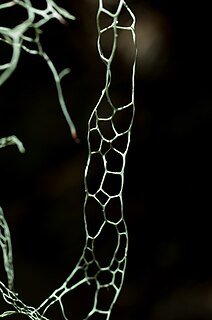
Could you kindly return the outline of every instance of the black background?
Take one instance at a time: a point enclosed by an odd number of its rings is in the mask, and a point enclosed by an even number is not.
[[[205,1],[128,1],[137,18],[138,55],[135,94],[136,110],[126,167],[124,195],[124,211],[129,233],[129,248],[127,270],[123,288],[110,319],[176,320],[181,319],[211,319],[212,274],[211,267],[211,125],[212,121],[211,94],[211,22],[209,4]],[[0,137],[16,134],[27,149],[24,155],[18,153],[15,147],[8,147],[1,150],[0,202],[8,221],[12,236],[16,277],[15,285],[20,295],[27,304],[36,306],[57,287],[62,283],[80,257],[85,239],[83,216],[84,187],[83,178],[87,157],[87,121],[104,85],[104,67],[98,58],[96,47],[95,17],[98,1],[63,1],[63,5],[78,18],[66,26],[52,20],[45,28],[42,36],[43,46],[59,70],[70,66],[71,74],[62,81],[66,101],[71,115],[75,123],[81,143],[77,144],[72,140],[58,103],[54,82],[48,67],[40,57],[23,53],[16,71],[0,89]],[[78,319],[78,312],[86,302],[86,295],[78,296],[73,305],[73,319]],[[8,10],[9,19],[2,14],[1,25],[12,25],[18,13]],[[123,79],[123,95],[126,84]]]

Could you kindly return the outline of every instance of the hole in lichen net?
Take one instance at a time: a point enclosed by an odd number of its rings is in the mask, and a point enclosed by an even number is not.
[[[22,7],[22,6],[15,5],[3,10],[0,10],[0,16],[1,26],[5,28],[14,28],[27,19],[27,10]],[[0,3],[4,2],[5,3],[7,1],[0,1]]]
[[[109,197],[104,192],[100,190],[96,195],[96,198],[99,200],[102,205],[106,205],[105,204],[108,200]]]
[[[96,236],[100,229],[100,228],[104,222],[103,208],[102,207],[95,198],[91,197],[88,197],[86,201],[85,207],[86,217],[86,223],[89,236],[94,237]]]
[[[105,208],[105,216],[107,220],[114,223],[118,223],[122,217],[122,210],[121,201],[119,196],[113,198],[111,198],[107,204]]]
[[[36,30],[37,32],[37,30],[33,28],[29,28],[25,33],[25,35],[26,37],[31,39],[31,41],[25,40],[23,42],[23,47],[24,45],[27,49],[32,50],[38,51],[38,46],[37,42],[33,41],[37,38]]]
[[[127,105],[132,101],[132,74],[134,62],[135,51],[131,32],[129,31],[117,30],[118,34],[116,51],[114,55],[113,60],[110,67],[111,77],[111,82],[109,88],[109,94],[112,104],[117,108]]]
[[[124,277],[123,272],[117,271],[115,275],[115,281],[114,281],[117,288],[118,288],[121,286],[123,279],[123,275]]]
[[[115,133],[112,126],[111,120],[100,120],[98,121],[98,125],[101,135],[107,140],[111,140],[115,137]]]
[[[118,132],[120,134],[130,129],[131,123],[132,125],[133,113],[133,106],[131,105],[123,109],[116,112],[112,120],[114,126],[117,133]]]
[[[101,267],[107,267],[109,266],[114,255],[118,240],[117,231],[114,225],[108,224],[105,224],[101,232],[97,238],[95,239],[94,246],[94,253],[96,260],[97,260]]]
[[[108,151],[105,156],[106,161],[107,165],[106,163],[107,170],[114,172],[121,172],[123,167],[123,156],[119,153],[113,149],[112,149]]]
[[[99,270],[99,268],[96,262],[92,262],[94,263],[90,263],[87,268],[86,271],[87,276],[90,278],[95,278]],[[90,282],[90,279],[89,280]]]
[[[132,25],[133,21],[132,17],[129,13],[126,7],[124,6],[123,6],[121,11],[119,15],[118,24],[120,26],[130,27]]]
[[[97,280],[99,281],[100,285],[108,285],[112,284],[113,276],[112,272],[109,270],[100,270],[99,274],[98,272]]]
[[[87,247],[84,253],[84,259],[86,262],[87,263],[91,263],[93,260],[93,256],[92,251],[88,248]]]
[[[91,311],[93,306],[95,293],[96,291],[96,285],[94,281],[90,281],[92,282],[82,284],[82,285],[76,288],[72,291],[64,295],[62,299],[62,301],[64,308],[66,316],[69,319],[85,319],[86,315]],[[54,320],[57,317],[53,317]]]
[[[123,234],[120,236],[120,240],[118,249],[116,254],[116,258],[118,261],[122,261],[124,258],[126,254],[127,244],[127,238],[125,234]]]
[[[111,24],[112,26],[113,20],[114,19],[107,14],[103,12],[101,12],[99,16],[99,23],[101,30],[110,26]]]
[[[114,32],[113,28],[109,28],[101,34],[100,43],[102,53],[104,57],[104,58],[109,59],[112,53],[113,48],[114,36]]]
[[[90,194],[95,194],[98,190],[99,189],[101,184],[104,171],[104,165],[102,157],[100,153],[93,153],[95,154],[91,154],[90,163],[89,162],[89,167],[86,179],[86,183]]]
[[[119,195],[122,189],[122,176],[120,174],[108,173],[107,173],[103,182],[103,189],[108,195],[113,196]]]
[[[99,118],[106,118],[104,119],[111,117],[113,114],[113,108],[107,100],[106,95],[104,95],[98,107],[97,112]]]
[[[97,129],[90,131],[89,136],[90,145],[91,151],[98,152],[100,148],[101,138],[99,133]]]
[[[97,304],[97,308],[100,310],[106,311],[110,309],[111,303],[113,302],[116,292],[115,288],[111,285],[106,287],[100,288],[99,292],[98,290]]]
[[[49,320],[50,319],[65,320],[64,319],[61,309],[60,305],[57,301],[57,303],[55,303],[49,308],[45,314],[45,318],[46,316]]]
[[[125,133],[125,134],[117,136],[113,141],[112,144],[113,148],[114,148],[119,151],[123,153],[126,151],[128,144],[129,137],[128,133]]]
[[[33,7],[34,7],[41,10],[45,10],[47,6],[46,3],[46,1],[38,0],[30,0],[31,3]]]

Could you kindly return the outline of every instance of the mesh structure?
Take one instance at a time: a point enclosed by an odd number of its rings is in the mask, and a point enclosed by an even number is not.
[[[0,211],[0,243],[3,254],[4,267],[7,277],[7,285],[0,281],[0,291],[4,299],[13,309],[0,314],[0,318],[17,313],[23,314],[34,320],[43,319],[49,319],[48,312],[55,304],[59,304],[63,319],[72,319],[71,312],[67,312],[67,308],[64,304],[64,298],[81,286],[93,287],[93,294],[90,305],[83,318],[84,320],[109,319],[113,306],[116,301],[122,287],[126,266],[128,243],[127,227],[123,215],[123,202],[122,197],[126,157],[130,141],[131,128],[134,115],[134,85],[136,52],[135,35],[135,16],[124,1],[120,0],[111,10],[107,6],[107,1],[99,0],[99,6],[97,14],[97,22],[98,38],[97,43],[99,55],[105,66],[106,71],[105,78],[105,86],[88,122],[88,159],[84,174],[85,185],[84,220],[85,224],[86,240],[82,255],[74,269],[58,289],[57,289],[37,307],[26,306],[14,290],[14,273],[10,232],[1,207]],[[0,27],[0,40],[12,46],[13,52],[11,62],[0,65],[2,72],[0,78],[0,85],[11,75],[17,65],[21,49],[25,50],[32,54],[38,54],[45,59],[53,74],[58,92],[59,101],[66,119],[70,127],[73,138],[77,139],[75,128],[67,112],[60,85],[60,81],[66,70],[59,74],[51,61],[42,49],[39,36],[40,27],[52,18],[57,18],[61,23],[66,18],[73,19],[73,17],[64,10],[56,5],[53,1],[48,0],[46,10],[39,10],[33,7],[29,1],[13,0],[0,5],[0,9],[7,9],[14,5],[20,5],[28,11],[28,19],[13,29]],[[127,104],[120,105],[114,102],[112,94],[113,78],[113,60],[118,58],[117,43],[120,32],[130,35],[132,44],[133,58],[131,66],[130,98]],[[20,151],[24,153],[24,147],[17,137],[13,136],[0,139],[0,148],[12,144],[16,144]],[[106,54],[103,45],[103,38],[108,34],[112,35],[111,46]],[[31,27],[35,32],[35,38],[25,36],[26,30]],[[121,21],[121,16],[124,12],[131,24],[124,25]],[[128,114],[123,126],[118,123],[123,114]],[[33,50],[26,45],[30,42],[36,43],[37,49]],[[98,167],[98,175],[94,175]]]

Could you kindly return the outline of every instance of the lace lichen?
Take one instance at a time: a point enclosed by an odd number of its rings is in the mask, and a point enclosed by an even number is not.
[[[87,286],[93,285],[95,291],[90,309],[85,316],[83,320],[103,318],[109,320],[112,309],[122,288],[126,268],[128,245],[128,234],[123,212],[123,202],[122,198],[126,157],[130,142],[131,131],[134,115],[134,87],[136,52],[135,27],[135,16],[124,0],[120,0],[114,13],[105,8],[103,0],[99,0],[99,6],[97,14],[97,26],[98,34],[97,45],[99,55],[106,67],[105,86],[88,122],[88,160],[86,165],[84,178],[85,184],[84,219],[85,224],[86,240],[82,255],[74,269],[68,276],[59,288],[57,289],[37,307],[26,306],[14,290],[14,274],[11,239],[8,224],[0,207],[0,243],[3,254],[4,267],[7,277],[7,285],[0,281],[0,291],[5,302],[15,309],[1,313],[0,317],[10,316],[16,313],[24,314],[33,320],[48,319],[47,312],[55,303],[59,304],[64,320],[68,319],[63,302],[63,297],[83,284]],[[29,0],[13,0],[0,5],[0,10],[6,10],[13,6],[21,6],[26,10],[28,15],[27,19],[12,29],[0,27],[0,40],[12,47],[13,53],[10,61],[1,65],[0,86],[13,74],[19,60],[22,49],[32,54],[38,55],[44,58],[54,77],[58,94],[60,106],[69,125],[73,139],[77,139],[76,130],[67,111],[60,82],[62,78],[70,70],[66,69],[59,73],[48,56],[43,50],[40,39],[41,27],[53,18],[64,24],[65,19],[74,19],[73,16],[50,0],[46,0],[46,9],[42,10],[34,8]],[[110,89],[113,82],[113,72],[111,67],[117,52],[117,41],[120,31],[130,33],[134,52],[131,74],[131,96],[130,101],[123,105],[116,105],[111,96]],[[115,240],[111,253],[104,262],[99,258],[98,248],[101,236],[107,243],[111,238]],[[113,39],[109,57],[105,57],[101,42],[103,34],[112,31]],[[123,130],[117,130],[115,118],[117,114],[129,109],[131,115]],[[16,136],[0,139],[0,148],[14,143],[19,148],[20,152],[24,152],[24,147]],[[95,170],[97,161],[103,168],[99,177],[99,182],[95,187],[91,187],[90,178],[91,180],[90,169]],[[120,24],[119,20],[123,10],[127,13],[132,23],[127,26]],[[102,107],[103,101],[107,104],[112,111],[107,117],[101,117],[99,111]],[[90,220],[90,213],[95,209],[98,213],[98,222],[93,229]],[[107,27],[101,28],[100,18],[102,14],[106,15],[111,22]],[[95,133],[99,138],[99,145],[94,147],[91,138]],[[106,306],[100,304],[102,294],[107,297],[109,302]],[[26,36],[26,31],[32,28],[35,32],[35,37]],[[104,130],[105,126],[109,126],[113,133],[111,137],[106,136],[108,132]],[[37,48],[32,50],[28,47],[28,43],[34,43]],[[117,206],[113,215],[110,211],[114,202]],[[119,145],[120,137],[124,137],[125,144]],[[118,166],[114,166],[114,157],[118,162]]]

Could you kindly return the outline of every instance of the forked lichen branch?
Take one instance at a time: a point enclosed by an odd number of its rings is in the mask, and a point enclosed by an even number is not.
[[[65,24],[66,19],[73,20],[76,18],[51,0],[46,1],[46,9],[38,9],[32,6],[30,0],[13,0],[0,5],[0,10],[11,8],[13,6],[22,6],[27,12],[27,18],[19,24],[12,28],[0,26],[0,41],[10,45],[12,49],[12,54],[9,62],[0,65],[0,71],[3,71],[0,75],[0,86],[10,77],[15,70],[19,61],[22,49],[31,54],[41,56],[46,62],[51,71],[54,78],[57,90],[59,102],[63,113],[68,124],[73,138],[77,143],[78,140],[75,126],[67,110],[67,107],[64,98],[61,85],[61,78],[53,63],[47,54],[43,49],[41,40],[42,26],[47,23],[52,19],[57,19],[61,23]],[[34,30],[35,37],[31,37],[25,34],[30,30]],[[34,43],[36,48],[32,50],[28,45]]]

